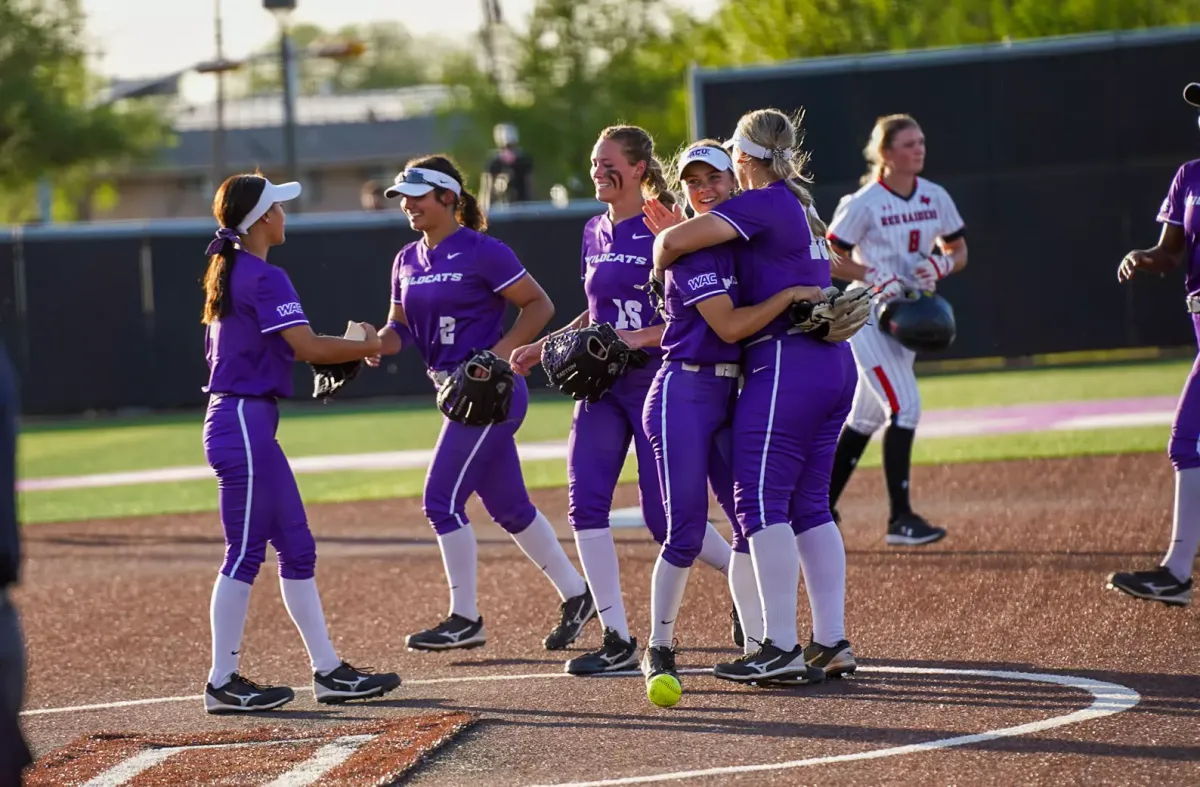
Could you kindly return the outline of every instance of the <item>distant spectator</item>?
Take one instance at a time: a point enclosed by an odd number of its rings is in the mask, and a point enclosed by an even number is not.
[[[362,209],[366,211],[376,211],[385,209],[386,203],[384,196],[384,186],[376,180],[368,180],[363,186],[360,193],[360,197]]]
[[[496,204],[512,204],[532,200],[532,179],[533,159],[518,146],[518,131],[513,124],[503,123],[495,126],[493,132],[496,145],[482,178],[480,193],[481,200],[485,202],[484,209]]]

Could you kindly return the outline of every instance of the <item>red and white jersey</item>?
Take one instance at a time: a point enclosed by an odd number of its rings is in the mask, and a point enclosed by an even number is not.
[[[877,180],[842,198],[837,207],[827,233],[828,240],[842,251],[851,251],[853,261],[884,274],[895,275],[905,279],[911,278],[913,268],[921,259],[920,255],[933,252],[936,239],[955,240],[965,233],[964,222],[948,191],[933,182],[918,178],[913,192],[907,199],[892,191],[881,181]]]

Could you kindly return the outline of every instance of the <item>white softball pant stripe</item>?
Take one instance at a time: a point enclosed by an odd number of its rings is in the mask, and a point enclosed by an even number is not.
[[[919,422],[921,409],[920,397],[914,370],[915,353],[879,330],[873,317],[850,341],[859,375],[859,381],[847,423],[853,430],[866,435],[873,434],[892,416],[897,426],[915,429]]]

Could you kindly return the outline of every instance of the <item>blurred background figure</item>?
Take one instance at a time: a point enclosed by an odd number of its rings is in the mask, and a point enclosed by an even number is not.
[[[386,209],[386,202],[384,196],[384,186],[378,180],[368,180],[363,185],[360,194],[361,206],[364,211],[377,211]]]
[[[18,409],[14,373],[5,348],[0,344],[0,785],[17,785],[21,783],[21,772],[32,760],[20,728],[19,715],[24,696],[25,680],[25,650],[19,619],[8,592],[18,581],[21,556],[15,497],[15,464]]]
[[[489,161],[483,174],[480,194],[485,210],[493,206],[519,203],[532,200],[532,176],[533,161],[531,156],[519,147],[519,135],[516,127],[508,122],[494,125],[493,138],[497,147]]]

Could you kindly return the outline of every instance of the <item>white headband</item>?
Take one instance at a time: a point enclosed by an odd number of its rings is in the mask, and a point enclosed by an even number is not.
[[[297,182],[289,182],[276,185],[265,179],[265,185],[263,191],[254,207],[244,218],[237,228],[238,234],[245,235],[254,224],[267,213],[275,203],[289,201],[298,197],[301,193],[301,184]]]
[[[739,131],[735,131],[733,138],[725,143],[725,147],[730,150],[734,147],[751,156],[762,159],[772,159],[776,157],[786,160],[792,160],[792,150],[782,148],[773,150],[764,147],[743,136]]]
[[[702,146],[691,150],[686,153],[680,163],[679,172],[679,178],[682,179],[683,173],[687,166],[697,161],[705,162],[719,171],[732,171],[733,167],[731,158],[725,151],[717,147],[709,146]]]
[[[425,168],[410,168],[401,172],[396,176],[394,184],[384,192],[384,197],[391,198],[401,195],[416,197],[422,196],[432,191],[435,186],[450,190],[458,196],[462,194],[462,186],[452,177],[444,173]]]

